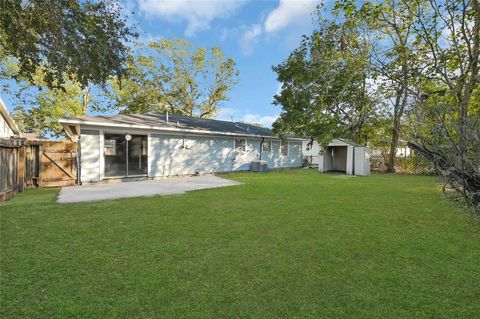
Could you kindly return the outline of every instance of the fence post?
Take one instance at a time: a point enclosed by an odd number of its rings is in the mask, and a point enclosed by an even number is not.
[[[25,186],[25,147],[26,147],[23,143],[18,149],[18,161],[17,168],[18,172],[17,179],[18,177],[19,192],[21,192],[24,190]]]
[[[42,186],[42,179],[43,153],[43,147],[41,143],[38,146],[38,187],[41,188]]]

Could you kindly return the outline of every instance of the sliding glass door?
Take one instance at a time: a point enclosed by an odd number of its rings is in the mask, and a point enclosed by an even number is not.
[[[148,152],[147,145],[147,136],[143,135],[119,134],[110,134],[105,133],[104,138],[105,177],[122,177],[146,175],[148,162],[147,156]]]

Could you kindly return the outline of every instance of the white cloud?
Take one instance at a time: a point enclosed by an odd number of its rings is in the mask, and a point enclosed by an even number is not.
[[[302,24],[306,21],[310,22],[310,13],[312,13],[314,8],[322,1],[319,0],[280,0],[279,6],[270,12],[267,17],[265,21],[264,28],[266,32],[274,32],[282,29],[293,23],[298,24]]]
[[[297,45],[299,36],[298,31],[302,29],[297,27],[300,26],[311,25],[310,15],[316,6],[321,3],[321,0],[279,0],[278,7],[269,12],[265,20],[262,24],[254,24],[247,28],[244,28],[245,31],[239,40],[240,47],[245,55],[250,55],[262,35],[279,31],[290,25],[297,25],[296,32],[290,30],[285,39],[288,43],[293,42],[293,48]]]
[[[233,1],[217,0],[138,0],[139,8],[141,12],[148,16],[154,16],[175,21],[187,21],[187,26],[185,32],[186,36],[193,36],[196,32],[210,28],[210,23],[214,20],[228,17],[247,2],[247,0],[237,0]]]
[[[273,122],[277,119],[279,115],[266,115],[250,114],[246,114],[242,116],[240,121],[248,123],[259,124],[265,127],[271,128]]]
[[[244,54],[249,55],[253,52],[253,47],[258,40],[258,38],[262,33],[262,28],[260,24],[255,24],[246,29],[246,30],[242,36],[239,41],[240,46]]]

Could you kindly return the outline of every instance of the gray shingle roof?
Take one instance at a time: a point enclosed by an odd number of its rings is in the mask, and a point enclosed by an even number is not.
[[[166,114],[150,113],[146,114],[122,114],[111,116],[81,116],[66,118],[69,121],[73,120],[79,123],[80,125],[85,124],[91,125],[96,122],[100,126],[107,123],[111,126],[116,124],[120,125],[141,126],[160,127],[168,129],[170,127],[176,130],[180,129],[189,130],[193,130],[209,132],[217,132],[242,135],[276,136],[271,129],[256,126],[250,124],[209,119],[205,119],[193,117],[168,114],[168,123]]]

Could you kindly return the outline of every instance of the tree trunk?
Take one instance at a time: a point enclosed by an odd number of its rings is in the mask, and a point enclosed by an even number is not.
[[[390,173],[394,173],[395,171],[395,163],[396,151],[398,143],[399,137],[399,119],[394,119],[394,126],[392,132],[392,137],[390,146],[390,150],[388,155],[388,159],[386,164],[387,166],[387,172]]]
[[[401,128],[401,120],[403,116],[404,111],[407,104],[408,96],[408,72],[408,67],[405,63],[402,67],[403,75],[403,80],[402,85],[400,89],[397,93],[394,106],[394,112],[393,123],[392,136],[391,141],[390,150],[387,163],[387,173],[395,173],[395,161],[396,151],[399,139]]]

